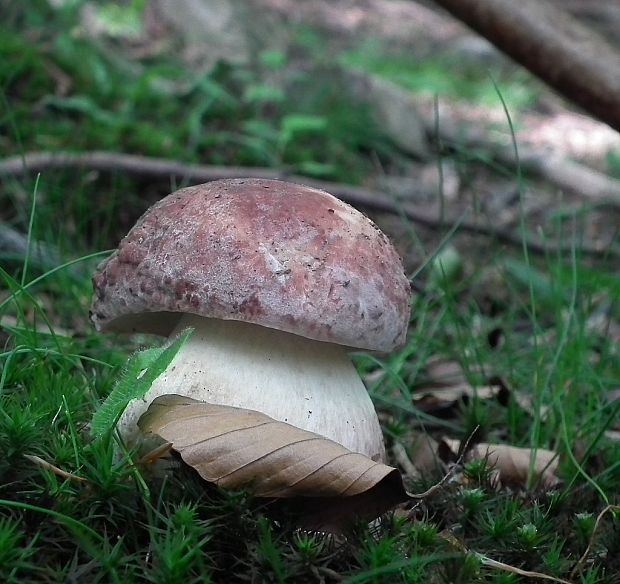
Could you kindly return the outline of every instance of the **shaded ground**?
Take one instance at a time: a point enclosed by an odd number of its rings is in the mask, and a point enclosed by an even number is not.
[[[503,75],[520,77],[535,97],[529,105],[511,112],[517,142],[520,148],[533,150],[542,157],[555,156],[577,160],[592,168],[620,173],[616,152],[620,151],[620,136],[604,124],[585,116],[500,54],[488,43],[431,4],[394,0],[347,0],[336,3],[320,0],[299,3],[288,0],[262,0],[253,6],[260,24],[253,28],[251,42],[263,47],[285,47],[292,41],[285,35],[310,27],[321,32],[325,42],[324,53],[334,55],[372,42],[380,51],[401,60],[405,54],[414,62],[439,56],[464,66]],[[480,137],[487,145],[473,152],[449,153],[444,159],[442,173],[443,202],[438,197],[440,177],[437,171],[436,147],[431,144],[426,161],[407,156],[393,162],[391,167],[377,166],[376,175],[367,177],[366,186],[389,192],[432,213],[447,212],[449,217],[459,217],[467,210],[501,229],[514,229],[521,220],[514,168],[507,168],[504,177],[489,163],[496,148],[511,147],[512,135],[500,98],[493,103],[459,99],[439,91],[437,110],[433,93],[415,93],[414,103],[418,114],[431,129],[438,112],[438,123],[453,135],[464,133]],[[549,237],[557,235],[557,214],[567,217],[576,211],[581,213],[581,228],[586,241],[603,249],[614,241],[619,215],[616,206],[568,192],[544,179],[531,177],[525,191],[524,207],[526,220],[533,230],[542,226]],[[603,2],[575,2],[567,7],[581,18],[588,19],[617,43],[619,36],[611,24],[620,18],[620,9]],[[192,35],[185,51],[186,57],[198,67],[204,66],[204,57],[213,58],[213,47],[202,45]],[[158,42],[172,33],[153,7],[148,25],[160,35]],[[378,217],[379,222],[397,235],[403,235],[391,219]],[[437,243],[436,231],[420,229],[424,238]],[[414,264],[421,258],[413,257],[409,263]],[[296,62],[295,67],[304,67],[303,62]],[[493,92],[490,77],[487,83]]]

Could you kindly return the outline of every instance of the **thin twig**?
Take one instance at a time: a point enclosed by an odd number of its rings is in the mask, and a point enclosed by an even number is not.
[[[471,550],[449,530],[444,530],[439,535],[452,546],[465,554],[472,554],[484,565],[490,568],[504,571],[525,577],[552,581],[561,584],[572,584],[571,582],[557,577],[538,572],[525,570],[500,561],[495,560],[475,551]]]
[[[161,459],[169,455],[172,449],[173,444],[171,442],[167,442],[160,445],[145,454],[140,458],[138,462],[138,466],[146,465],[150,465],[155,463]]]
[[[464,459],[469,449],[470,443],[475,435],[479,431],[479,426],[476,426],[466,440],[462,447],[461,452],[457,460],[440,481],[432,486],[424,492],[417,494],[408,493],[409,497],[413,499],[423,499],[433,494],[441,488],[454,474],[457,468],[461,467]]]
[[[90,482],[86,478],[78,476],[69,472],[65,471],[54,465],[35,455],[31,455],[25,454],[24,457],[40,467],[50,471],[54,474],[63,478],[73,480],[79,482]]]
[[[570,577],[573,578],[578,574],[587,560],[596,537],[599,527],[604,516],[611,511],[620,511],[620,506],[616,505],[607,505],[598,515],[586,549],[571,572]]]
[[[570,581],[566,580],[539,572],[524,570],[520,568],[495,560],[474,551],[474,555],[480,560],[482,564],[488,567],[504,571],[524,577],[546,580],[556,582],[562,584],[572,584]]]
[[[255,167],[230,167],[188,164],[173,160],[118,153],[94,151],[82,153],[60,152],[56,153],[42,152],[7,158],[0,160],[0,177],[20,176],[57,169],[72,169],[81,168],[103,172],[121,171],[131,175],[164,178],[177,177],[188,183],[198,183],[221,179],[250,177],[268,179],[285,179],[328,191],[351,204],[376,211],[398,214],[420,225],[433,229],[448,229],[459,219],[451,217],[437,218],[435,214],[427,213],[412,205],[398,202],[377,191],[343,184],[313,179],[288,173],[284,170]],[[491,238],[503,243],[520,247],[525,243],[530,251],[537,254],[558,253],[570,253],[574,246],[572,242],[563,243],[543,240],[534,236],[506,231],[489,225],[461,219],[459,226],[460,231]],[[580,254],[620,259],[620,247],[579,246]]]

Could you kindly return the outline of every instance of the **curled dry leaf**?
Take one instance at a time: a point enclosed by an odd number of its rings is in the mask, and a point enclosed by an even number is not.
[[[487,399],[498,398],[502,388],[498,385],[490,382],[486,385],[475,387],[470,384],[460,364],[456,361],[439,358],[432,358],[426,365],[426,378],[422,385],[416,388],[413,397],[414,403],[418,409],[435,415],[453,410],[457,403],[468,398]]]
[[[532,449],[499,444],[479,443],[471,448],[467,455],[465,460],[486,459],[498,471],[500,483],[522,486],[526,485],[530,468],[530,459],[534,456],[532,470],[535,476],[544,488],[552,488],[558,485],[560,481],[556,475],[559,462],[557,453],[546,449],[536,449],[535,454]],[[441,442],[448,447],[455,456],[460,447],[460,441],[451,439],[445,438]]]
[[[352,452],[340,445],[321,436],[275,420],[257,411],[211,404],[176,395],[164,395],[154,400],[137,424],[144,433],[152,433],[169,442],[185,463],[194,468],[202,478],[223,488],[246,488],[258,497],[281,498],[299,497],[351,499],[361,500],[362,515],[374,514],[378,515],[407,498],[399,473],[396,469],[374,461],[363,455]]]
[[[489,385],[478,387],[477,388],[465,382],[450,386],[417,389],[413,399],[414,403],[418,409],[424,412],[433,414],[452,409],[460,402],[474,397],[483,400],[497,398],[501,390],[500,386]]]
[[[450,385],[465,382],[466,379],[461,366],[457,361],[443,358],[436,356],[430,358],[426,364],[426,372],[430,383],[442,385]]]
[[[419,432],[412,432],[406,443],[407,449],[403,443],[396,441],[392,447],[392,456],[404,472],[409,479],[418,479],[422,476],[427,476],[444,471],[444,466],[442,461],[438,455],[438,445],[437,441],[427,434]]]
[[[547,418],[549,411],[548,406],[536,404],[534,399],[530,393],[510,387],[505,378],[496,374],[489,377],[482,375],[484,385],[474,386],[468,382],[466,375],[458,362],[439,358],[433,358],[426,367],[427,378],[422,386],[417,388],[413,395],[414,404],[422,411],[444,417],[453,412],[456,405],[469,399],[488,400],[495,399],[501,406],[507,406],[511,398],[522,409],[533,417],[539,416],[543,421]],[[479,371],[478,376],[483,372]]]

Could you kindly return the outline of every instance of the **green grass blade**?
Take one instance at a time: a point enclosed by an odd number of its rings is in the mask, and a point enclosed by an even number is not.
[[[105,250],[103,251],[95,252],[66,262],[50,270],[38,277],[30,281],[11,294],[0,303],[0,311],[11,302],[35,285],[57,272],[58,272],[75,264],[89,260],[93,258],[111,254],[113,250]],[[8,272],[0,268],[2,275],[4,276],[8,275]]]
[[[360,584],[370,582],[378,582],[377,578],[381,576],[392,575],[400,573],[405,569],[409,569],[419,567],[423,567],[435,563],[442,563],[451,560],[461,560],[465,554],[455,553],[439,553],[421,557],[402,560],[393,562],[387,565],[371,569],[346,578],[342,580],[345,584]]]
[[[33,197],[28,228],[27,239],[26,254],[23,263],[21,282],[22,288],[26,283],[27,273],[30,259],[32,243],[32,238],[34,223],[36,208],[38,189],[41,174],[38,172],[34,186]]]
[[[90,536],[100,544],[103,540],[102,536],[84,523],[72,517],[54,510],[34,505],[24,502],[0,499],[0,507],[6,507],[37,512],[48,515],[56,519],[68,528],[80,534],[82,538],[86,535]]]

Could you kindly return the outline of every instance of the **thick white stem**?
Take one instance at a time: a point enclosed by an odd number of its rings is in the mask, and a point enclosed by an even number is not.
[[[315,341],[280,331],[237,321],[208,319],[192,315],[184,315],[173,334],[191,326],[196,330],[167,369],[155,382],[144,398],[130,403],[119,423],[120,431],[129,442],[135,440],[137,431],[136,422],[154,398],[164,394],[178,394],[217,404],[222,404],[260,411],[276,419],[319,434],[339,443],[353,451],[362,453],[375,460],[384,461],[385,453],[380,426],[371,400],[343,346]]]

